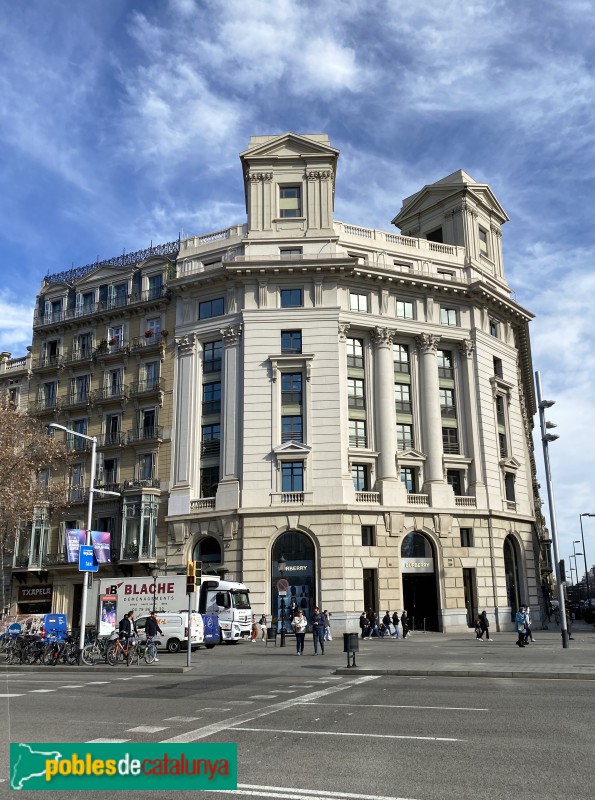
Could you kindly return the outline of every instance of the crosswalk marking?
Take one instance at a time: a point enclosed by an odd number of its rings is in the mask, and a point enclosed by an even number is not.
[[[137,726],[137,727],[126,729],[126,732],[137,733],[155,733],[169,729],[168,726]]]
[[[28,693],[49,693],[57,691],[57,689],[37,689],[33,690],[28,690]]]
[[[103,738],[97,738],[92,740],[87,740],[86,744],[87,743],[125,743],[131,740],[127,739]]]
[[[10,698],[23,696],[22,694],[18,693],[7,693],[5,694],[0,694],[0,698]]]
[[[162,721],[181,722],[193,722],[201,718],[199,717],[172,716],[174,717],[166,718]]]

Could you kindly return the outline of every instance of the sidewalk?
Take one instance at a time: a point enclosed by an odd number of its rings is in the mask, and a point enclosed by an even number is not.
[[[516,646],[517,635],[513,632],[491,633],[493,641],[476,642],[474,631],[458,634],[448,634],[415,632],[405,640],[358,640],[360,649],[355,657],[357,669],[339,668],[335,673],[342,675],[362,674],[381,675],[473,677],[511,677],[515,678],[595,680],[595,627],[577,621],[573,625],[573,640],[569,642],[569,648],[563,649],[560,629],[552,624],[548,630],[534,630],[535,643],[522,648]]]

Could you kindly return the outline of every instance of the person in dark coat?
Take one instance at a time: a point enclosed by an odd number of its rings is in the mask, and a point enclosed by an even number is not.
[[[311,617],[311,622],[313,634],[314,655],[318,655],[318,646],[320,646],[321,654],[324,655],[324,624],[325,622],[324,615],[317,606],[315,607],[314,612]]]
[[[400,638],[399,629],[399,621],[400,623],[398,612],[394,611],[392,615],[392,621],[394,628],[394,637],[398,639]]]
[[[404,610],[401,616],[402,634],[402,638],[405,639],[409,631],[409,624],[406,610]]]
[[[481,614],[479,618],[479,623],[481,630],[481,639],[483,639],[484,633],[486,637],[486,641],[494,641],[490,638],[489,631],[489,621],[487,616],[487,612],[484,610]]]
[[[119,635],[121,639],[128,641],[129,638],[136,636],[137,632],[136,625],[134,621],[134,611],[129,611],[119,623]]]
[[[366,638],[368,629],[368,621],[367,616],[365,611],[362,611],[360,616],[359,623],[361,631],[361,635],[362,639]]]
[[[164,635],[158,624],[157,617],[157,611],[153,610],[150,615],[146,622],[145,627],[145,631],[146,639],[147,643],[155,640],[158,634]],[[156,657],[153,661],[157,662],[160,660]]]

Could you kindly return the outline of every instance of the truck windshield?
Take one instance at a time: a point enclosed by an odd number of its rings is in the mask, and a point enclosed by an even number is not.
[[[238,609],[247,610],[251,609],[248,592],[242,591],[233,591],[232,594],[232,598],[233,606]]]

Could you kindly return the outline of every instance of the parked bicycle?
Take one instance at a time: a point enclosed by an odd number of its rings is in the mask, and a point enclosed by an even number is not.
[[[119,663],[122,664],[127,661],[129,651],[133,650],[135,646],[135,637],[131,637],[127,639],[119,638],[115,640],[108,646],[107,653],[107,661],[111,666],[115,666]]]
[[[95,640],[87,644],[84,648],[81,654],[81,659],[84,664],[92,666],[98,663],[106,663],[108,651],[114,640],[109,637],[97,637]]]
[[[47,665],[54,666],[60,662],[72,665],[78,663],[79,657],[79,651],[77,642],[72,637],[68,636],[65,640],[54,640],[48,644],[44,652],[43,659],[43,663]]]
[[[145,639],[138,639],[134,645],[129,651],[127,657],[127,662],[128,666],[138,664],[140,659],[143,658],[147,664],[153,663],[157,658],[157,646],[161,643],[157,641],[148,641]]]

